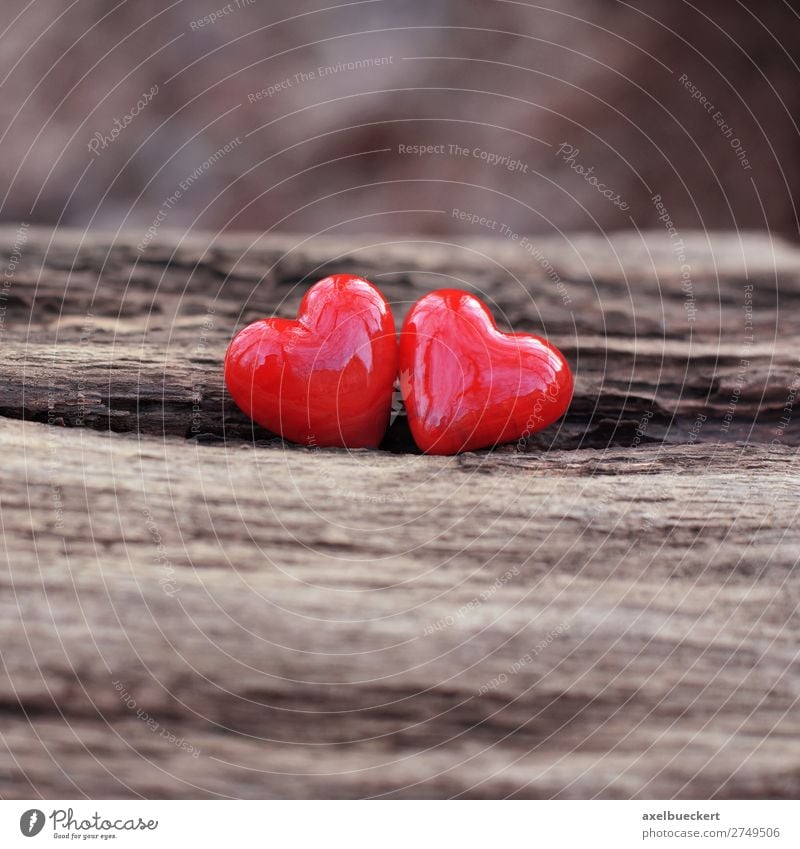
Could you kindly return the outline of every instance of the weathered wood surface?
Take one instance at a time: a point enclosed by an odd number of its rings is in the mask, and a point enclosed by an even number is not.
[[[675,797],[797,796],[800,791],[798,616],[798,426],[792,413],[799,375],[800,250],[764,237],[684,234],[693,273],[688,294],[664,233],[537,242],[562,284],[515,244],[474,241],[458,244],[195,235],[180,242],[169,234],[139,257],[135,236],[116,238],[31,230],[4,293],[0,516],[4,542],[0,589],[0,797],[361,797],[366,796]],[[528,446],[440,459],[410,453],[401,426],[378,452],[315,451],[291,447],[250,426],[224,397],[219,364],[227,341],[240,324],[275,310],[291,315],[306,285],[328,271],[345,269],[371,275],[395,304],[398,317],[421,292],[444,285],[478,286],[514,328],[546,331],[577,367],[577,398],[565,423]],[[3,232],[7,261],[15,230]]]

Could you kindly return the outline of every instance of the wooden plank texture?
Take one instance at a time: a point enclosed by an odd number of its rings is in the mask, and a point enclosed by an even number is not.
[[[692,276],[683,279],[667,234],[573,235],[536,241],[538,257],[511,242],[474,239],[454,242],[164,234],[140,255],[136,237],[6,228],[0,335],[5,373],[0,390],[2,565],[0,569],[0,797],[138,797],[796,797],[800,791],[798,500],[796,394],[800,386],[797,310],[800,305],[800,250],[762,235],[683,234]],[[401,417],[379,452],[295,448],[250,425],[224,395],[220,365],[228,339],[244,322],[275,312],[291,316],[309,283],[335,269],[362,272],[383,288],[399,319],[421,293],[447,284],[478,290],[506,326],[544,333],[563,348],[577,372],[576,399],[564,423],[524,445],[442,459],[414,453]]]

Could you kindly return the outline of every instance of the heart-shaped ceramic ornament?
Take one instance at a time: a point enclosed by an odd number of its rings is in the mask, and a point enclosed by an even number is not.
[[[486,447],[523,438],[552,424],[566,412],[572,396],[573,378],[564,356],[555,346],[534,335],[499,331],[486,305],[465,291],[445,289],[432,292],[419,300],[411,309],[402,327],[400,338],[400,383],[412,434],[418,447],[428,454],[452,454]]]
[[[238,407],[261,426],[289,440],[305,446],[378,447],[389,422],[393,385],[397,371],[397,337],[391,310],[380,292],[365,279],[349,275],[333,275],[313,285],[303,298],[296,319],[266,318],[248,325],[232,340],[225,358],[225,382]]]

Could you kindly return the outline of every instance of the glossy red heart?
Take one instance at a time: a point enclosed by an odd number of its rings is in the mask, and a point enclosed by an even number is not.
[[[504,333],[499,330],[486,306],[474,296],[460,290],[438,290],[423,297],[412,307],[403,325],[400,338],[400,383],[412,434],[418,447],[428,454],[451,454],[487,447],[525,437],[550,425],[564,414],[572,397],[573,381],[569,366],[560,351],[546,341],[533,335]]]
[[[380,292],[366,280],[349,275],[334,275],[315,284],[303,297],[296,320],[268,317],[247,326],[232,340],[225,358],[225,380],[229,391],[239,408],[263,427],[291,441],[311,446],[378,447],[387,428],[397,367],[397,337],[390,308]]]

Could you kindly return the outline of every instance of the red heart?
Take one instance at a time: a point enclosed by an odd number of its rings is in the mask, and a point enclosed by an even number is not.
[[[378,447],[388,426],[397,362],[397,338],[391,310],[380,292],[367,281],[351,275],[334,275],[315,284],[303,297],[296,320],[277,318],[263,319],[247,326],[232,340],[225,358],[225,379],[229,392],[240,409],[262,426],[291,441],[313,446]]]
[[[573,381],[569,366],[559,350],[541,338],[526,334],[510,334],[499,331],[486,305],[465,291],[444,289],[425,295],[411,309],[403,325],[400,338],[400,383],[412,434],[419,448],[430,454],[452,454],[490,446],[527,436],[550,425],[564,414],[572,397]]]

